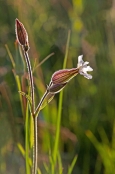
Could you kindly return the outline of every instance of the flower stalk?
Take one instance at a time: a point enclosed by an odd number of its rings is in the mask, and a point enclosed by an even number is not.
[[[34,116],[35,102],[34,95],[34,86],[33,77],[31,65],[28,53],[27,51],[24,51],[24,54],[27,65],[29,77],[30,86],[31,96],[31,102],[32,100],[31,105],[31,111],[33,118]]]
[[[49,91],[47,89],[40,101],[37,107],[36,108],[34,115],[36,118],[38,116],[40,111],[40,107],[41,107],[45,99],[49,93]]]
[[[26,61],[29,77],[30,88],[31,94],[31,113],[33,118],[34,126],[34,139],[33,154],[33,161],[32,174],[36,174],[37,170],[37,147],[38,149],[37,144],[37,119],[38,118],[34,117],[35,104],[34,93],[34,86],[33,77],[31,65],[28,53],[29,48],[28,35],[25,28],[24,29],[24,25],[17,19],[15,21],[15,26],[16,38],[18,42],[22,47],[24,51],[24,56]]]

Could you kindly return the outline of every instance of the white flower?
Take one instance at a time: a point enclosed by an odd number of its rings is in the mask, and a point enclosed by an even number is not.
[[[86,66],[90,63],[86,61],[85,63],[82,59],[83,55],[80,55],[78,58],[78,63],[77,68],[79,69],[79,73],[84,76],[84,77],[88,79],[92,79],[92,75],[88,74],[87,71],[93,71],[93,70],[90,66]]]

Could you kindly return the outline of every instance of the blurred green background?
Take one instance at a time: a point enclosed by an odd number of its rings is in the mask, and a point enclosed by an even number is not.
[[[49,82],[52,74],[57,70],[62,69],[68,35],[68,31],[71,30],[71,37],[69,45],[69,53],[67,63],[67,68],[76,67],[78,55],[83,54],[85,60],[89,61],[91,67],[95,70],[92,72],[93,78],[92,80],[88,80],[79,75],[72,80],[70,82],[64,90],[64,96],[62,110],[61,130],[59,147],[64,169],[63,173],[66,173],[67,168],[74,156],[78,154],[78,158],[74,168],[73,174],[114,174],[115,168],[115,0],[87,0],[27,0],[24,1],[20,0],[16,1],[12,0],[0,0],[0,174],[16,174],[14,173],[21,174],[25,173],[25,165],[24,160],[16,144],[19,143],[24,147],[24,126],[25,116],[24,112],[21,108],[21,104],[17,86],[14,75],[14,73],[18,74],[21,82],[21,87],[23,91],[27,92],[27,71],[25,63],[20,54],[15,41],[15,18],[18,18],[24,25],[28,33],[29,37],[30,48],[29,53],[32,65],[38,64],[47,56],[51,53],[55,53],[46,62],[34,71],[34,78],[36,99],[36,103],[38,103],[40,98],[45,91],[46,86]],[[48,152],[53,146],[53,139],[55,135],[55,128],[57,117],[58,101],[59,97],[58,93],[51,103],[43,109],[38,120],[38,135],[39,147],[38,151],[39,155],[38,164],[41,170],[45,173],[43,165],[44,162],[49,163]],[[15,68],[13,68],[5,45],[6,43],[16,64]],[[24,108],[27,100],[23,99]]]

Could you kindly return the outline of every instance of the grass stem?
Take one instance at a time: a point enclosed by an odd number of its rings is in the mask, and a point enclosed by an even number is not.
[[[52,170],[52,174],[54,174],[55,170],[55,167],[58,153],[59,139],[60,132],[61,122],[61,117],[62,109],[63,95],[63,89],[60,93],[59,97],[59,101],[58,114],[57,118],[56,131],[55,141],[53,153],[53,161]],[[70,31],[68,31],[68,37],[66,46],[65,59],[64,57],[63,69],[65,69],[67,61],[68,51],[69,47],[70,35]]]

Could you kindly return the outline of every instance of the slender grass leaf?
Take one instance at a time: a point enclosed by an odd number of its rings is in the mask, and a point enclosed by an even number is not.
[[[79,156],[76,155],[73,160],[70,166],[69,165],[68,174],[72,174],[73,169],[77,160],[77,157]]]

